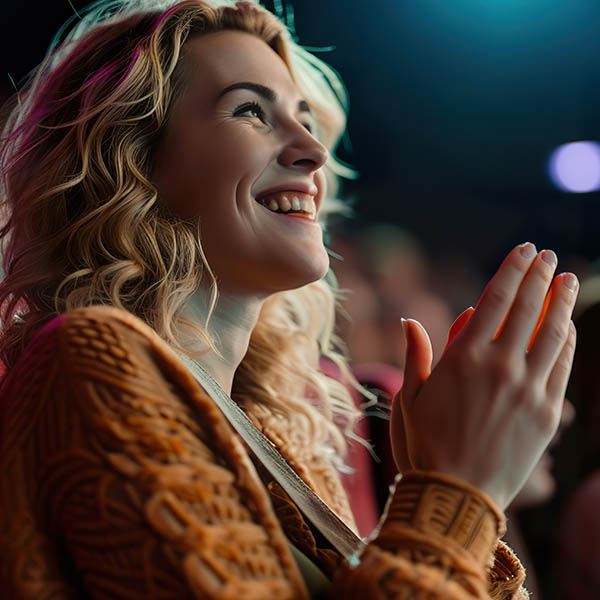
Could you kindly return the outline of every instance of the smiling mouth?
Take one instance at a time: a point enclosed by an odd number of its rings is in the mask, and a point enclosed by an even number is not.
[[[280,214],[299,216],[314,221],[316,218],[316,204],[312,195],[296,191],[285,191],[267,195],[257,200],[257,202],[272,212]]]

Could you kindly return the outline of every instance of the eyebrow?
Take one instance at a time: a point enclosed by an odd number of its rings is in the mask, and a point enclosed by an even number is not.
[[[225,87],[219,94],[217,99],[221,98],[228,93],[234,90],[241,89],[247,89],[254,92],[269,102],[274,103],[277,101],[278,97],[274,90],[266,86],[252,82],[237,82]],[[308,103],[304,100],[300,100],[298,104],[298,111],[310,113],[312,112]]]

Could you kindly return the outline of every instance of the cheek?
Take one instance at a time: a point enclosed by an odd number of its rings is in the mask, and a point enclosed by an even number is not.
[[[232,130],[222,132],[218,140],[211,148],[209,160],[213,163],[212,167],[214,173],[218,173],[220,177],[225,178],[229,177],[234,185],[240,182],[240,180],[248,177],[255,178],[264,171],[276,155],[275,149],[271,140],[257,131],[250,124],[233,124]]]
[[[156,157],[155,179],[161,200],[176,214],[184,218],[190,218],[203,214],[206,202],[212,206],[216,202],[227,204],[236,194],[240,184],[251,184],[267,166],[274,156],[274,150],[267,139],[248,124],[238,123],[226,123],[210,127],[194,127],[193,123],[186,128],[178,128],[159,149]],[[204,215],[210,219],[214,217]]]
[[[183,175],[184,179],[197,188],[202,187],[212,193],[224,193],[231,194],[244,179],[256,177],[266,168],[273,154],[273,150],[264,139],[249,128],[236,124],[235,128],[221,127],[203,136],[203,143],[195,143],[193,151],[188,153],[183,162],[185,171]]]
[[[180,144],[177,140],[161,149],[157,157],[155,172],[155,182],[159,190],[159,195],[161,199],[174,213],[183,218],[190,218],[202,211],[203,199],[213,199],[223,193],[223,187],[232,181],[231,167],[226,163],[225,157],[212,149],[206,144],[194,144],[187,140]]]

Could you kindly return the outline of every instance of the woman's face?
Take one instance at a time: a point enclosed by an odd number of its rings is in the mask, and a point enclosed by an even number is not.
[[[309,107],[300,95],[283,60],[261,39],[245,32],[223,31],[192,39],[186,44],[184,56],[189,84],[181,98],[176,100],[165,137],[157,151],[154,175],[160,198],[176,214],[187,219],[200,219],[202,245],[208,261],[215,273],[222,291],[240,294],[264,295],[300,286],[324,277],[329,263],[316,218],[325,193],[323,166],[327,158],[327,150],[311,134],[312,119]]]

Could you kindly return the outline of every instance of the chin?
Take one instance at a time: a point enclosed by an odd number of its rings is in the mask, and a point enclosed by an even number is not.
[[[314,261],[305,261],[297,262],[283,266],[277,279],[278,289],[273,291],[282,291],[299,288],[322,279],[327,273],[329,269],[329,258],[325,250],[323,250],[323,256],[315,257]]]

